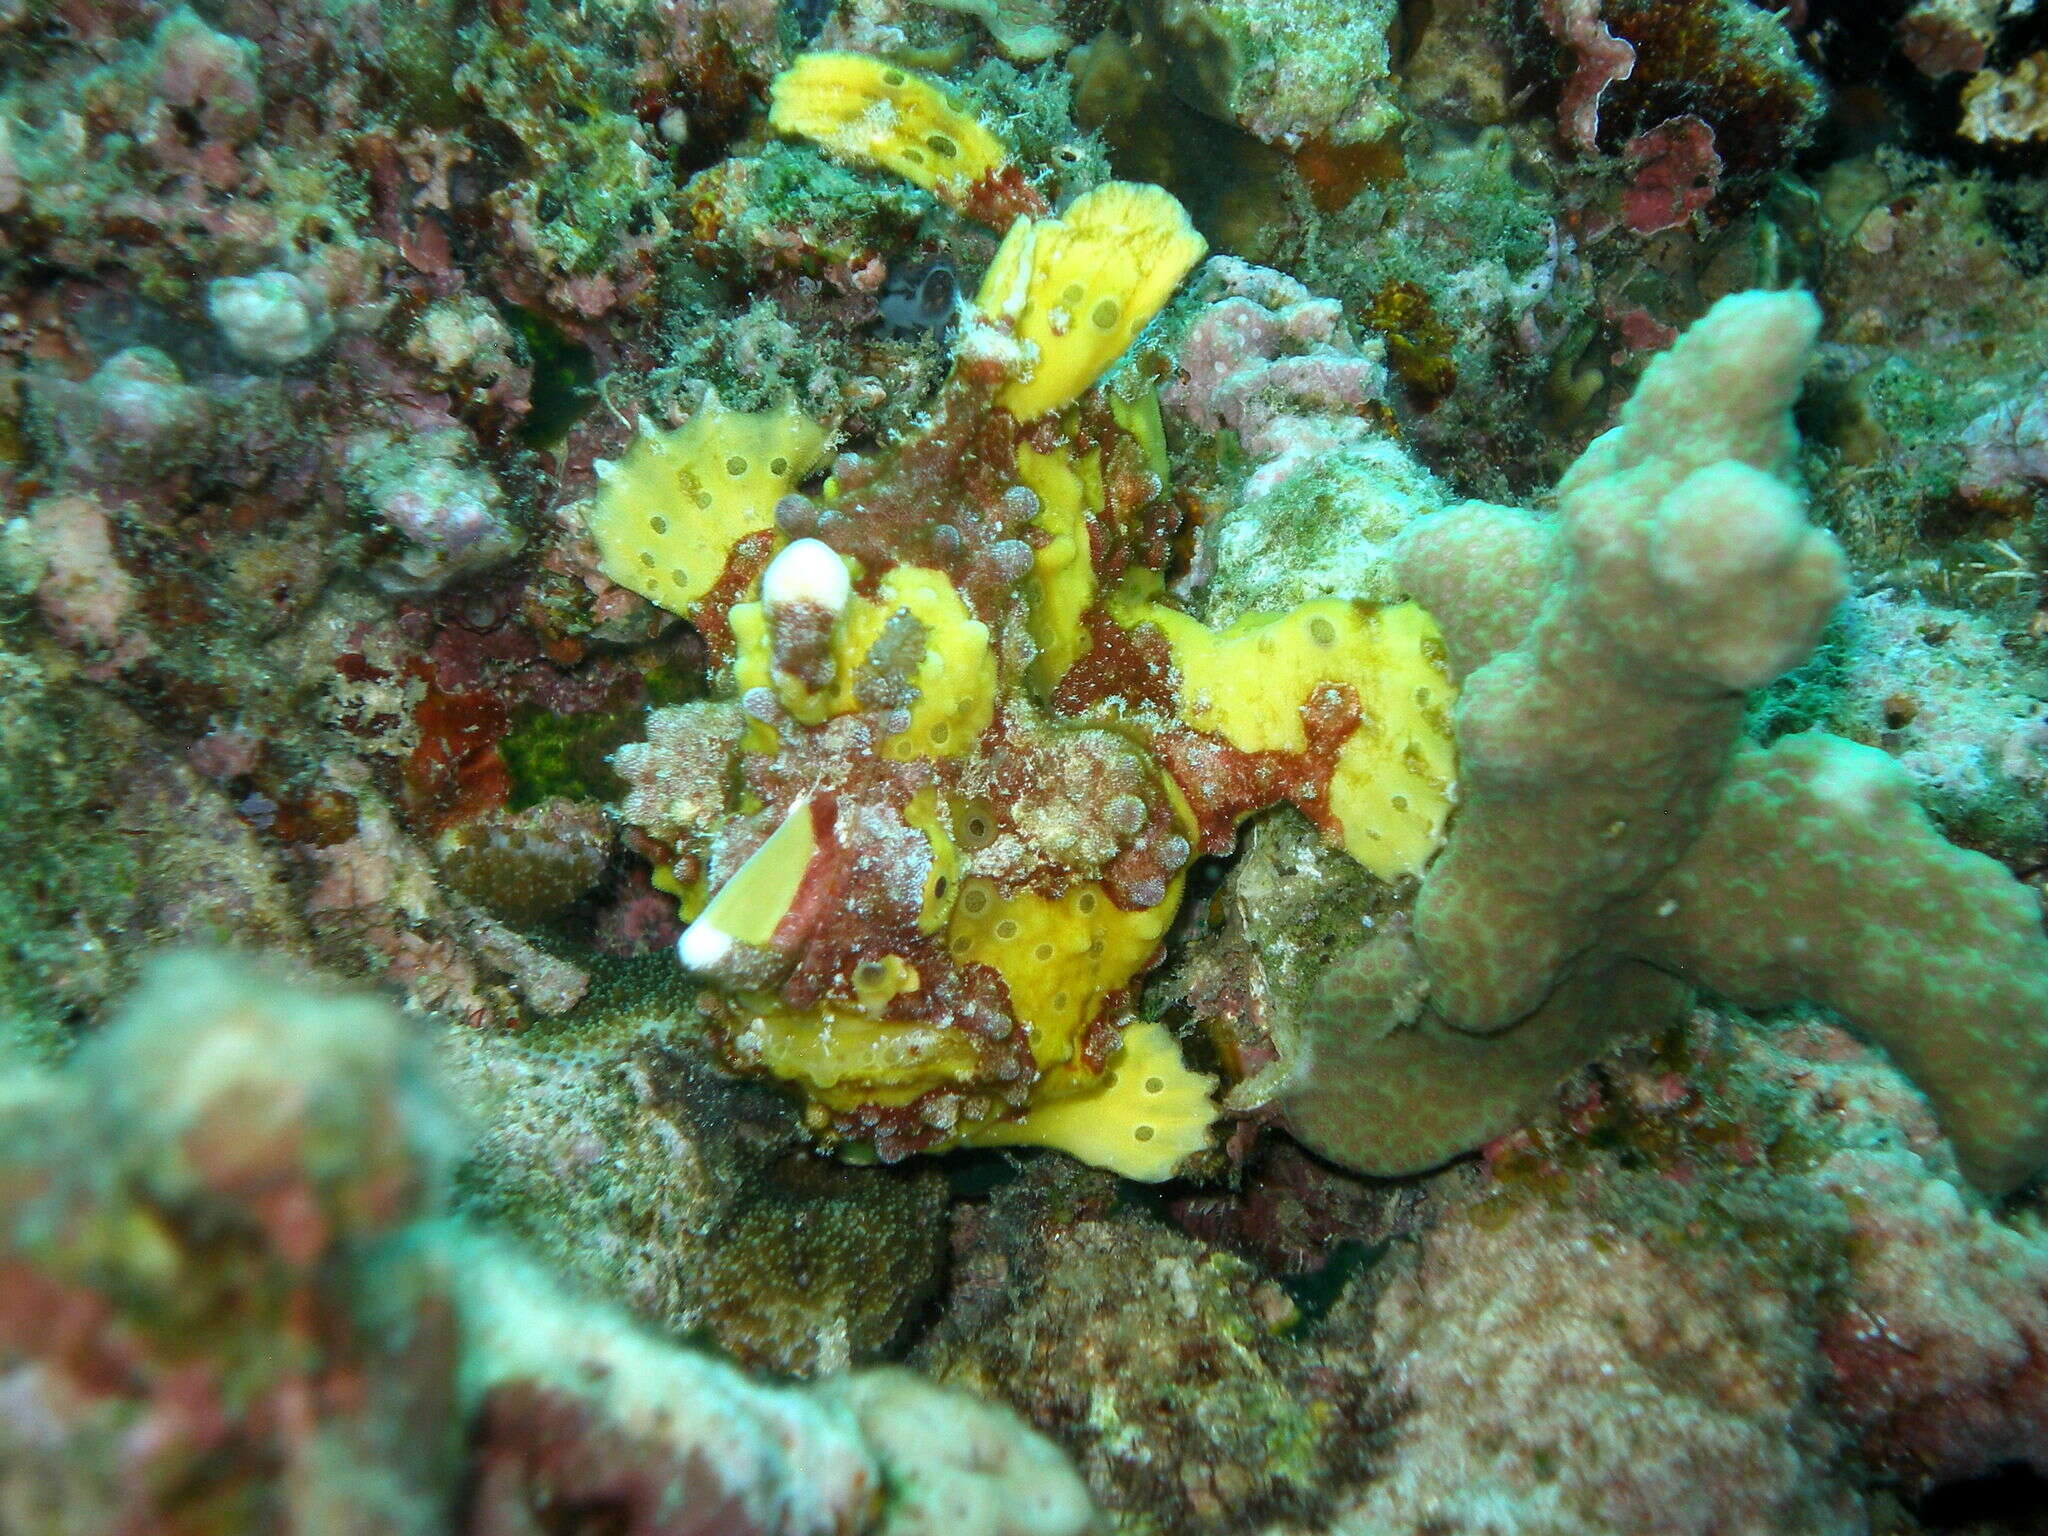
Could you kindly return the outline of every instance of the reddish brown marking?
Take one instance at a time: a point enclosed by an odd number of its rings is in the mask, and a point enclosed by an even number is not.
[[[1051,412],[1016,428],[1016,440],[1020,445],[1028,447],[1035,453],[1046,455],[1069,447],[1077,456],[1083,454],[1090,443],[1085,427],[1078,418],[1074,435],[1069,435],[1059,413]],[[1089,399],[1085,397],[1079,415],[1086,416]]]
[[[871,1142],[878,1158],[884,1163],[893,1163],[929,1149],[943,1141],[949,1133],[929,1123],[924,1112],[926,1105],[945,1098],[958,1096],[959,1089],[935,1089],[900,1107],[864,1106],[853,1114],[833,1116],[834,1129],[849,1140]]]
[[[1341,838],[1342,833],[1328,806],[1328,790],[1338,755],[1360,723],[1362,712],[1355,688],[1328,682],[1319,685],[1299,708],[1306,739],[1306,751],[1298,758],[1307,776],[1298,787],[1289,791],[1289,798],[1327,837]]]
[[[404,802],[409,821],[425,832],[438,832],[450,824],[505,805],[510,793],[510,775],[497,747],[510,725],[504,701],[490,691],[450,692],[438,688],[426,667],[416,662],[409,668],[425,687],[426,695],[413,714],[420,740],[402,767]]]
[[[837,806],[835,795],[823,792],[814,795],[807,806],[815,847],[789,907],[779,921],[769,941],[774,948],[786,954],[804,954],[813,930],[843,905],[842,890],[851,873],[845,849],[835,837]]]
[[[1000,233],[1006,232],[1017,217],[1043,217],[1050,209],[1045,197],[1025,179],[1021,169],[1013,163],[994,168],[968,188],[958,207],[964,215]]]
[[[1023,538],[1030,525],[1028,512],[1004,498],[1016,484],[1014,420],[988,404],[988,388],[956,374],[942,390],[927,428],[885,459],[857,464],[838,476],[839,493],[821,537],[842,555],[859,561],[866,572],[861,589],[870,590],[883,572],[904,563],[943,570],[976,617],[997,630],[1016,601],[1016,585],[988,555],[998,541]],[[948,550],[937,531],[943,524],[959,534],[959,544]]]
[[[1326,214],[1340,212],[1369,184],[1397,181],[1405,175],[1405,158],[1396,135],[1386,139],[1364,143],[1336,144],[1325,138],[1310,138],[1294,156],[1294,164],[1318,210]]]
[[[1087,1072],[1100,1074],[1122,1046],[1124,1025],[1133,988],[1127,987],[1107,997],[1094,1019],[1082,1033],[1076,1052],[1077,1063]]]
[[[1323,684],[1300,707],[1307,744],[1303,753],[1244,753],[1216,737],[1178,725],[1157,732],[1154,749],[1187,798],[1198,821],[1200,851],[1214,856],[1234,848],[1236,826],[1248,815],[1284,800],[1296,804],[1327,837],[1342,837],[1328,804],[1328,789],[1337,756],[1361,719],[1356,692],[1348,686]]]
[[[114,1322],[108,1302],[87,1288],[65,1284],[23,1261],[0,1266],[0,1341],[10,1346],[9,1353],[40,1360],[63,1375],[65,1386],[84,1394],[102,1397],[147,1390],[148,1370],[129,1330]]]
[[[1114,701],[1135,709],[1149,709],[1170,720],[1177,708],[1177,677],[1166,640],[1156,627],[1143,625],[1127,630],[1097,605],[1082,620],[1091,644],[1055,686],[1049,702],[1055,711],[1073,716]]]
[[[1172,537],[1179,527],[1181,513],[1151,469],[1143,449],[1134,438],[1122,433],[1108,441],[1103,459],[1104,519],[1117,533],[1113,548],[1105,550],[1098,566],[1098,579],[1106,589],[1134,563],[1153,570],[1162,569],[1170,555]]]
[[[317,787],[301,797],[277,790],[271,794],[277,808],[271,830],[274,836],[283,842],[323,847],[335,846],[355,836],[358,830],[356,802],[353,798],[331,788]]]
[[[494,1386],[473,1414],[477,1490],[466,1526],[470,1530],[533,1530],[568,1510],[587,1527],[625,1531],[688,1530],[744,1534],[764,1530],[745,1488],[718,1464],[717,1452],[703,1444],[663,1443],[649,1435],[621,1428],[618,1420],[607,1417],[599,1384],[586,1389],[590,1395],[525,1379]]]
[[[1418,409],[1431,410],[1456,387],[1457,375],[1453,352],[1455,336],[1439,316],[1428,293],[1412,281],[1398,280],[1387,283],[1376,292],[1364,316],[1367,324],[1384,336],[1388,366],[1409,390]],[[1375,413],[1363,408],[1358,413],[1372,419]]]
[[[333,665],[337,674],[349,682],[363,683],[388,678],[390,674],[367,660],[362,654],[355,652],[345,652],[335,657]]]
[[[695,607],[690,620],[704,640],[712,664],[721,666],[731,659],[735,647],[729,622],[729,610],[750,592],[771,558],[775,536],[773,530],[762,530],[743,536],[732,545],[722,575]]]

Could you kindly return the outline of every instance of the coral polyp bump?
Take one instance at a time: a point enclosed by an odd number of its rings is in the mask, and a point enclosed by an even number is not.
[[[1251,812],[1290,799],[1380,875],[1413,874],[1433,850],[1449,813],[1451,679],[1434,627],[1420,609],[1330,599],[1211,632],[1166,599],[1163,564],[1181,516],[1168,496],[1157,403],[1136,369],[1110,373],[1206,248],[1178,203],[1159,188],[1111,181],[1053,215],[1015,217],[959,330],[952,371],[920,427],[895,446],[839,460],[816,498],[791,493],[823,440],[790,417],[742,418],[713,403],[675,434],[644,434],[605,481],[588,517],[613,578],[730,642],[718,697],[654,713],[645,742],[621,750],[625,817],[666,853],[660,880],[679,893],[691,924],[679,945],[727,1064],[795,1087],[817,1132],[895,1157],[955,1145],[1050,1145],[1138,1179],[1161,1180],[1206,1142],[1212,1080],[1186,1065],[1170,1031],[1133,1013],[1137,982],[1159,955],[1196,855],[1226,851]],[[907,72],[835,55],[801,61],[775,84],[776,126],[820,139],[837,157],[914,171],[889,124],[926,125],[945,100]],[[769,430],[788,437],[782,479],[693,494],[706,469],[757,458]],[[957,124],[945,133],[987,176],[1005,160]],[[881,92],[854,129],[844,92]]]

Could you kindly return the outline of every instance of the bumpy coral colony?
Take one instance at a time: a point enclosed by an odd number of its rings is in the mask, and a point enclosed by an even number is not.
[[[1208,1079],[1186,1066],[1164,1026],[1131,1016],[1135,982],[1159,952],[1195,856],[1228,850],[1245,815],[1287,800],[1383,878],[1416,872],[1437,845],[1449,810],[1452,689],[1436,628],[1419,608],[1329,599],[1211,631],[1165,600],[1163,573],[1180,516],[1169,497],[1158,404],[1142,368],[1112,370],[1205,248],[1176,201],[1157,187],[1109,182],[1052,218],[1033,208],[999,143],[925,81],[871,59],[810,55],[776,82],[773,122],[842,156],[895,169],[972,214],[1011,223],[961,327],[952,374],[920,430],[884,454],[837,459],[816,498],[795,489],[819,464],[825,435],[792,410],[741,415],[714,402],[675,432],[646,431],[605,476],[587,517],[608,577],[696,623],[726,662],[724,697],[661,711],[617,761],[632,787],[622,813],[650,842],[689,919],[680,957],[707,984],[713,1032],[730,1064],[796,1085],[818,1129],[895,1157],[932,1147],[1047,1144],[1139,1179],[1161,1179],[1202,1143],[1214,1115]]]
[[[1763,750],[1743,741],[1743,696],[1805,660],[1845,588],[1843,559],[1832,537],[1810,525],[1784,473],[1795,437],[1791,415],[1820,315],[1803,293],[1746,293],[1722,300],[1648,371],[1616,428],[1594,441],[1561,480],[1557,518],[1471,503],[1417,521],[1396,550],[1401,580],[1439,615],[1461,689],[1456,718],[1463,800],[1445,850],[1424,875],[1408,926],[1390,923],[1337,966],[1303,1017],[1282,1097],[1296,1133],[1350,1166],[1381,1174],[1425,1169],[1525,1122],[1570,1074],[1618,1039],[1671,1022],[1699,984],[1751,1007],[1820,1001],[1877,1039],[1926,1092],[1970,1177],[1996,1193],[2026,1182],[2048,1159],[2048,949],[2035,896],[1992,859],[1951,846],[1913,801],[1906,776],[1885,754],[1821,732],[1796,733]]]

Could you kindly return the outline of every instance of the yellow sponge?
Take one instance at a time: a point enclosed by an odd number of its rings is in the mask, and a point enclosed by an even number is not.
[[[1063,443],[1043,454],[1022,443],[1016,450],[1017,478],[1038,497],[1039,507],[1033,522],[1047,537],[1036,550],[1030,588],[1029,628],[1037,651],[1031,667],[1031,682],[1044,697],[1087,648],[1087,631],[1082,619],[1097,593],[1088,514],[1104,509],[1099,449],[1077,456],[1069,444]]]
[[[918,926],[921,933],[935,933],[945,926],[955,906],[962,876],[962,862],[956,841],[948,827],[949,817],[935,788],[919,788],[904,809],[904,822],[925,837],[930,850],[930,866],[922,888]]]
[[[1107,395],[1114,420],[1138,445],[1148,467],[1164,490],[1170,478],[1170,465],[1164,425],[1156,386],[1135,371],[1123,375]]]
[[[922,625],[925,651],[908,678],[919,694],[910,708],[908,729],[883,739],[882,754],[897,761],[958,755],[971,749],[992,721],[997,689],[996,666],[988,627],[973,617],[944,572],[908,565],[892,568],[879,582],[873,599],[854,594],[840,616],[832,641],[836,671],[832,685],[815,694],[775,672],[767,612],[758,601],[736,606],[729,617],[736,646],[735,681],[738,690],[772,687],[793,717],[809,725],[862,708],[856,692],[863,666],[891,618],[905,612]]]
[[[1061,217],[1017,221],[1008,232],[981,284],[976,303],[982,313],[1037,349],[1032,373],[1001,388],[995,400],[1022,422],[1071,403],[1121,355],[1207,248],[1177,200],[1158,186],[1112,181],[1078,198]]]
[[[1205,1148],[1217,1111],[1210,1097],[1214,1082],[1185,1066],[1172,1034],[1156,1023],[1136,1022],[1126,1028],[1122,1048],[1101,1077],[1079,1094],[1035,1102],[1019,1120],[986,1122],[967,1129],[954,1144],[964,1146],[1033,1145],[1059,1149],[1082,1161],[1139,1181],[1160,1182],[1170,1177],[1182,1159]]]
[[[959,1030],[939,1023],[892,1021],[870,1016],[860,1008],[828,1003],[807,1011],[788,1008],[772,997],[742,998],[746,1010],[733,1034],[733,1049],[749,1068],[798,1085],[810,1099],[827,1110],[849,1113],[867,1106],[895,1107],[907,1104],[934,1088],[971,1083],[980,1069],[971,1040]]]
[[[772,528],[774,504],[817,466],[826,448],[825,430],[790,406],[753,414],[726,409],[713,391],[690,421],[672,431],[645,429],[617,462],[599,466],[600,486],[586,513],[586,524],[599,550],[601,570],[609,579],[672,612],[689,617],[725,574],[730,550],[743,538]]]
[[[918,75],[878,59],[857,53],[825,51],[802,54],[770,84],[770,125],[778,131],[812,139],[836,159],[886,168],[949,202],[961,201],[970,187],[1005,167],[1011,158],[1007,147],[977,120],[950,101],[937,85]]]
[[[1154,625],[1167,641],[1179,679],[1178,711],[1185,722],[1246,752],[1300,753],[1308,746],[1299,711],[1318,687],[1333,683],[1353,689],[1363,718],[1339,751],[1329,789],[1329,809],[1341,828],[1345,848],[1359,863],[1384,880],[1418,872],[1443,839],[1456,761],[1449,710],[1455,695],[1439,633],[1429,615],[1414,603],[1386,606],[1341,599],[1313,600],[1283,615],[1247,615],[1224,631],[1212,631],[1184,613],[1149,600],[1143,586],[1130,586],[1112,598],[1111,613],[1123,626]]]
[[[986,880],[967,880],[952,913],[946,942],[957,962],[987,964],[1000,974],[1009,992],[1013,1015],[1024,1025],[1041,1071],[1063,1067],[1072,1059],[1082,1030],[1094,1020],[1106,999],[1127,985],[1143,969],[1176,914],[1182,883],[1174,879],[1158,906],[1132,911],[1120,909],[1097,882],[1080,882],[1053,898],[1024,889],[1007,896]]]

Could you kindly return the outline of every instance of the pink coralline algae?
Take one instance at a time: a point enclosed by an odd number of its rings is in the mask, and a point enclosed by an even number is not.
[[[1637,55],[1632,45],[1610,32],[1601,16],[1601,0],[1542,0],[1541,13],[1546,28],[1574,54],[1576,62],[1560,103],[1559,132],[1567,143],[1589,154],[1596,153],[1600,98],[1609,85],[1631,78]]]
[[[1408,1528],[1392,1520],[1465,1516],[1486,1532],[1862,1532],[1871,1516],[1841,1472],[1859,1461],[1912,1495],[2017,1465],[2048,1474],[2048,1243],[2031,1208],[2002,1216],[1966,1187],[1924,1102],[1884,1058],[1818,1018],[1797,1019],[1768,1034],[1734,1031],[1696,1014],[1686,1049],[1638,1053],[1576,1083],[1558,1128],[1520,1134],[1489,1147],[1484,1191],[1423,1236],[1420,1259],[1386,1292],[1377,1321],[1389,1395],[1402,1405],[1387,1476],[1367,1494],[1355,1532]],[[1505,1495],[1520,1500],[1516,1519],[1486,1525],[1478,1512]]]
[[[1345,325],[1342,308],[1334,299],[1313,297],[1296,279],[1225,255],[1211,259],[1196,280],[1196,292],[1215,298],[1195,315],[1178,350],[1179,375],[1163,392],[1163,403],[1205,432],[1235,431],[1242,451],[1257,466],[1245,488],[1247,498],[1264,494],[1325,452],[1369,435],[1373,428],[1367,412],[1384,402],[1388,378],[1382,362],[1360,351]]]
[[[1375,1334],[1398,1417],[1383,1450],[1385,1473],[1331,1530],[1339,1536],[1435,1530],[1502,1536],[1571,1536],[1624,1532],[1679,1536],[1849,1536],[1864,1529],[1852,1499],[1828,1477],[1838,1449],[1786,1297],[1755,1289],[1743,1263],[1725,1252],[1676,1257],[1620,1226],[1530,1203],[1504,1222],[1456,1212],[1424,1241],[1418,1263],[1393,1283],[1381,1302]]]
[[[320,874],[305,903],[316,933],[364,958],[401,988],[416,1005],[476,1024],[508,1022],[518,1016],[518,998],[542,1014],[562,1014],[577,1005],[589,987],[582,969],[541,949],[442,885],[432,861],[404,833],[366,785],[351,785],[357,799],[355,836],[311,853]]]
[[[83,383],[50,374],[35,380],[33,396],[47,414],[49,428],[63,445],[61,463],[66,472],[84,479],[124,478],[136,475],[155,477],[190,466],[207,451],[212,425],[212,404],[205,390],[187,384],[173,360],[155,348],[137,346],[113,354]]]
[[[96,669],[111,673],[147,654],[152,647],[147,636],[128,624],[136,601],[136,582],[115,557],[110,512],[92,495],[68,494],[39,499],[28,511],[33,544],[44,564],[37,596],[46,620],[60,639],[94,657]]]
[[[299,362],[317,351],[330,337],[334,326],[327,312],[326,298],[319,286],[285,270],[268,270],[248,276],[217,279],[208,290],[207,309],[231,349],[244,359],[258,364],[281,365]]]
[[[1624,151],[1634,176],[1620,197],[1624,221],[1638,234],[1650,234],[1683,225],[1712,202],[1722,172],[1712,127],[1696,116],[1688,115],[1666,121],[1628,141]]]
[[[1942,1482],[1983,1476],[2016,1463],[2048,1476],[2048,1241],[2032,1201],[2003,1217],[1959,1181],[1952,1155],[1921,1100],[1882,1057],[1827,1024],[1809,1020],[1740,1046],[1759,1073],[1745,1092],[1776,1096],[1791,1142],[1802,1148],[1759,1192],[1777,1212],[1764,1222],[1822,1261],[1830,1247],[1839,1258],[1813,1316],[1828,1410],[1866,1460],[1916,1495]]]
[[[1922,74],[1936,79],[1955,73],[1974,73],[1984,67],[1996,37],[2001,0],[1920,0],[1896,25],[1901,50]]]
[[[449,1316],[385,1275],[390,1333],[366,1324],[347,1291],[383,1235],[416,1217],[438,1180],[437,1124],[394,1090],[411,1047],[380,1004],[281,996],[275,980],[190,958],[158,965],[147,990],[60,1073],[14,1069],[6,1082],[0,1221],[0,1508],[37,1511],[41,1530],[239,1531],[296,1529],[375,1463],[386,1510],[423,1497],[447,1448],[444,1429],[404,1434],[394,1410],[426,1413],[420,1424],[443,1425],[453,1342]],[[404,1528],[365,1521],[314,1526],[352,1534]],[[380,1379],[377,1393],[360,1390],[366,1371]]]
[[[158,28],[143,74],[160,109],[159,134],[168,139],[177,135],[171,124],[161,119],[179,111],[191,115],[201,141],[245,142],[261,128],[263,95],[258,77],[262,66],[260,50],[251,42],[212,30],[187,6],[172,12]]]
[[[2026,390],[2013,395],[1973,419],[1961,434],[1965,465],[1957,487],[1965,497],[1978,502],[2014,498],[2048,484],[2048,376],[2044,376]]]
[[[374,581],[392,591],[431,591],[504,562],[524,547],[524,534],[508,514],[502,489],[490,472],[472,461],[474,438],[452,422],[446,429],[407,439],[384,431],[361,433],[349,443],[346,459],[350,487],[365,507],[403,542],[371,571]]]
[[[2002,1222],[1904,1147],[1876,1147],[1839,1151],[1817,1171],[1816,1185],[1841,1201],[1852,1227],[1848,1294],[1820,1339],[1845,1419],[1858,1433],[1866,1456],[1914,1488],[1987,1474],[2014,1462],[2048,1476],[2048,1241],[2033,1224]]]
[[[671,948],[682,932],[674,899],[654,890],[645,871],[637,868],[620,885],[610,904],[599,915],[592,940],[602,953],[620,957],[661,952]]]
[[[1943,1482],[2048,1459],[2048,1248],[2028,1218],[2003,1221],[1960,1185],[1934,1123],[1898,1072],[1834,1027],[1803,1021],[1769,1036],[1733,1035],[1701,1013],[1685,1047],[1637,1053],[1575,1083],[1559,1123],[1490,1146],[1483,1179],[1439,1183],[1445,1207],[1394,1269],[1374,1315],[1383,1411],[1390,1421],[1372,1481],[1329,1530],[1344,1535],[1434,1529],[1512,1536],[1621,1533],[1849,1536],[1869,1529],[1877,1512],[1843,1472],[1861,1461],[1916,1496]]]

